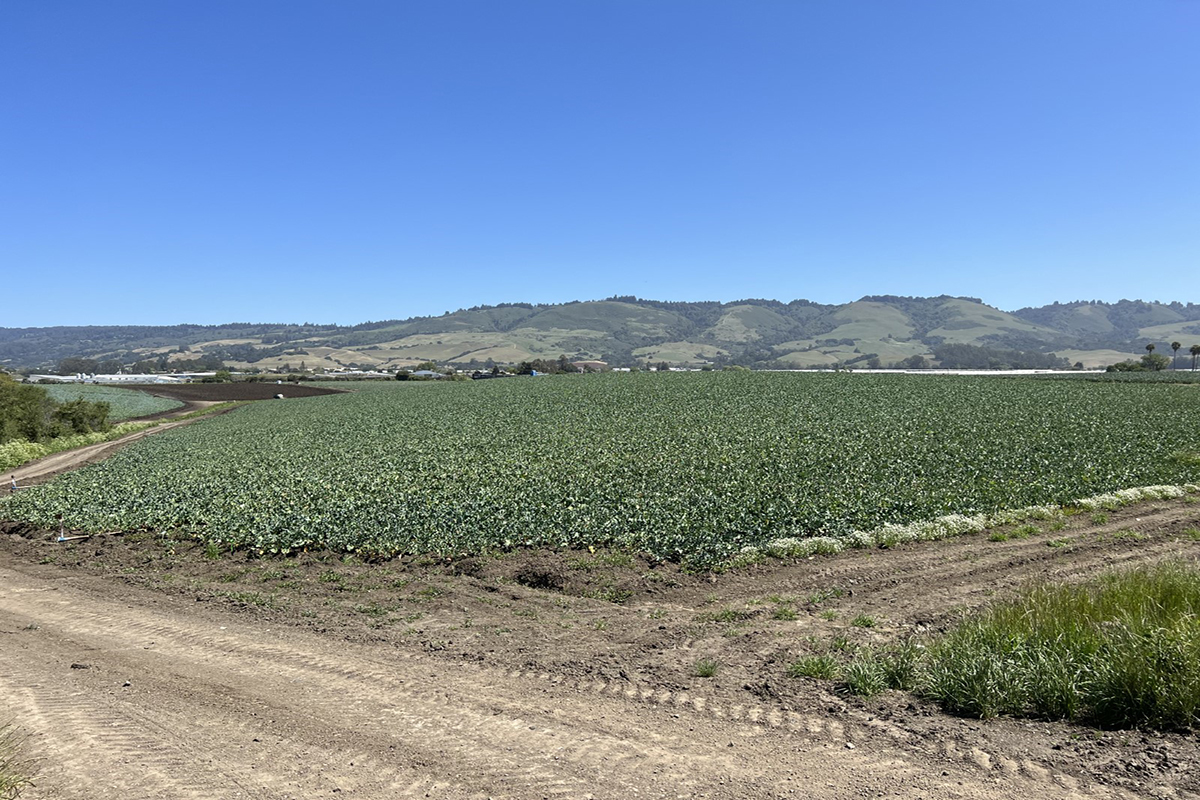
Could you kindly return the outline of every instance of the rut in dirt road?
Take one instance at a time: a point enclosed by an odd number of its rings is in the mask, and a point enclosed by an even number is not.
[[[737,719],[704,713],[690,702],[658,702],[626,689],[568,684],[465,664],[457,666],[417,653],[346,643],[202,612],[175,599],[130,591],[120,600],[107,599],[69,579],[48,580],[17,568],[0,568],[0,689],[8,713],[30,733],[41,772],[33,798],[164,798],[653,797],[919,797],[1128,796],[1096,786],[1094,794],[1036,767],[1007,776],[958,761],[923,763],[866,726],[849,733],[775,709]]]

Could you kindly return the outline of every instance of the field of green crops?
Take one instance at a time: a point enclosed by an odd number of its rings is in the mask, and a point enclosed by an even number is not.
[[[109,421],[117,422],[166,411],[184,406],[182,402],[167,398],[156,397],[140,391],[125,388],[87,384],[59,384],[43,386],[51,397],[58,402],[68,402],[81,398],[90,402],[104,402],[110,405]]]
[[[517,546],[614,546],[698,564],[719,562],[778,537],[843,536],[889,524],[1071,500],[1128,487],[1196,482],[1200,474],[1200,393],[1195,386],[928,376],[734,373],[637,373],[444,383],[372,384],[361,392],[257,404],[131,445],[107,461],[0,501],[0,516],[56,527],[60,512],[69,527],[92,530],[143,529],[182,531],[226,547],[278,552],[324,547],[370,554],[477,552]]]

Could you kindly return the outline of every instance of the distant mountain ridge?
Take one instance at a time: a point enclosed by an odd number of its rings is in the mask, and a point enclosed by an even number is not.
[[[1116,303],[1078,301],[1005,312],[971,297],[910,297],[875,294],[844,305],[748,298],[728,303],[655,301],[629,296],[554,304],[515,303],[467,308],[437,316],[364,323],[356,326],[243,323],[208,326],[67,326],[36,328],[0,328],[0,365],[12,369],[52,371],[62,359],[89,359],[113,365],[163,368],[183,364],[221,364],[241,369],[404,368],[426,360],[466,368],[567,355],[571,359],[603,360],[614,366],[666,362],[674,365],[739,364],[755,367],[887,366],[918,357],[932,360],[944,345],[965,345],[995,350],[1049,353],[1090,366],[1138,356],[1149,343],[1168,355],[1171,340],[1188,347],[1200,341],[1200,304],[1122,300]]]

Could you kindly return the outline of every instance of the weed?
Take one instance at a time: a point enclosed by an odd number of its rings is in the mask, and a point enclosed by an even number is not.
[[[1049,530],[1053,532],[1058,532],[1064,530],[1067,526],[1066,520],[1056,519],[1048,525]]]
[[[820,590],[809,595],[807,599],[809,605],[818,606],[830,600],[840,598],[845,595],[845,591],[839,587],[833,587],[832,589]]]
[[[586,595],[588,596],[597,599],[616,604],[621,604],[628,600],[632,595],[631,591],[619,588],[614,585],[606,585],[606,586],[593,590]]]
[[[1184,537],[1191,541],[1200,541],[1200,528],[1194,527],[1190,527],[1183,530],[1182,533]]]
[[[367,604],[357,604],[352,608],[355,612],[378,618],[387,616],[390,610],[388,607],[381,606],[376,603],[371,603]]]
[[[1109,520],[1109,514],[1102,512],[1097,512],[1090,517],[1093,524],[1100,525],[1106,524]]]
[[[709,658],[702,658],[695,663],[694,668],[694,673],[696,677],[705,678],[710,678],[714,677],[720,668],[720,664],[716,660]]]
[[[1038,526],[1030,524],[1017,526],[1012,533],[1013,538],[1020,539],[1024,539],[1042,532]]]
[[[220,548],[218,544],[210,541],[206,544],[204,552],[204,557],[213,560],[220,558]]]
[[[599,631],[605,631],[608,627],[608,623],[607,619],[600,618],[593,621],[592,626],[594,630]]]
[[[822,619],[831,621],[837,619],[839,615],[837,611],[833,609],[826,609],[828,610],[822,611],[820,615]]]
[[[1126,540],[1138,542],[1147,539],[1146,535],[1131,529],[1122,529],[1112,533],[1112,538],[1115,540]]]
[[[343,585],[345,579],[343,575],[334,570],[327,570],[319,573],[319,580],[322,582],[339,585],[339,587]]]
[[[24,759],[26,737],[15,729],[10,723],[0,724],[0,798],[13,799],[17,798],[25,787],[32,785],[31,771],[33,766]]]
[[[883,663],[871,650],[864,650],[842,668],[842,677],[847,689],[853,694],[869,698],[883,691],[888,688],[887,673]]]
[[[840,635],[831,640],[829,647],[830,650],[840,652],[848,651],[852,649],[852,645],[845,635]]]
[[[796,620],[798,616],[797,612],[791,607],[784,605],[779,605],[774,611],[772,615],[774,620],[789,621]]]
[[[1067,546],[1069,543],[1069,541],[1065,539],[1052,539],[1045,542],[1048,547],[1055,548],[1061,548]]]
[[[1001,531],[995,531],[989,535],[988,540],[994,542],[1004,542],[1009,540],[1009,535]]]
[[[864,628],[874,628],[877,624],[877,620],[872,616],[864,614],[858,614],[851,622],[852,626]]]
[[[667,614],[666,610],[661,608],[657,608],[652,610],[647,614],[648,618],[657,620],[666,618]]]
[[[841,669],[837,659],[829,655],[819,655],[801,658],[788,666],[788,674],[792,677],[807,677],[825,680],[834,680],[840,675]]]

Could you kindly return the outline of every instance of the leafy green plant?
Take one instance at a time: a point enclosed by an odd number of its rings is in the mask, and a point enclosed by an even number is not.
[[[694,673],[696,677],[705,678],[711,678],[716,675],[720,667],[720,663],[714,659],[708,658],[702,658],[697,661],[694,666]]]

